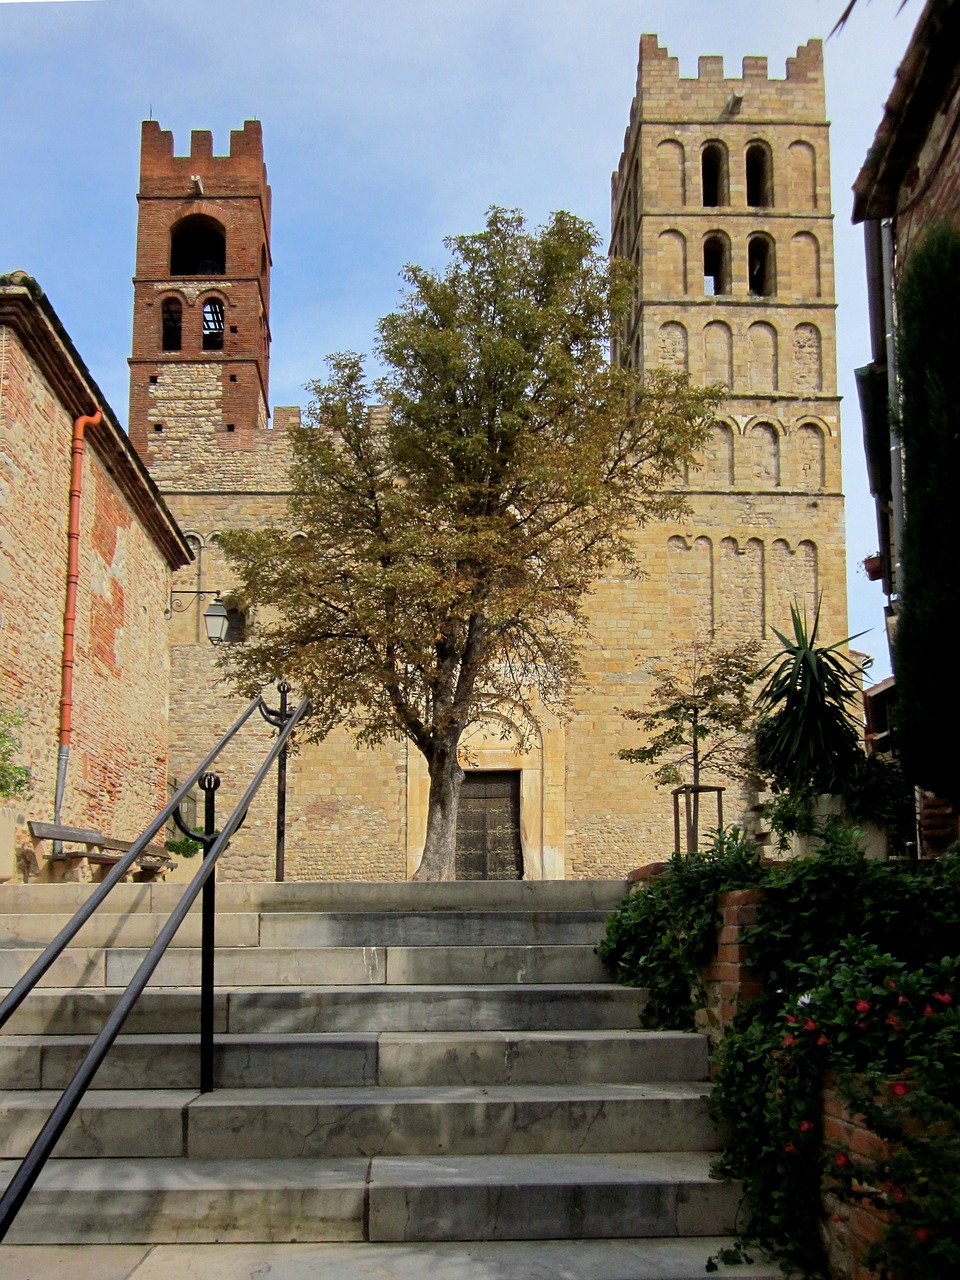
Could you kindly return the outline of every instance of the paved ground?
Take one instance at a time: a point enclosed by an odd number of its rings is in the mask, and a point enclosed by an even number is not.
[[[705,1275],[704,1264],[709,1254],[725,1242],[718,1239],[648,1241],[586,1241],[411,1245],[368,1244],[192,1245],[0,1246],[0,1275],[5,1280],[584,1280],[696,1280]],[[744,1280],[782,1280],[782,1273],[774,1265],[754,1265],[744,1277],[744,1268],[721,1268],[717,1275],[738,1275]]]

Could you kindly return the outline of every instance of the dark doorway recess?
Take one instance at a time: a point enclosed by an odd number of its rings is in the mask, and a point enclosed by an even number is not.
[[[461,880],[522,880],[523,866],[520,833],[520,770],[470,771],[465,774],[460,794],[456,839],[456,879]]]

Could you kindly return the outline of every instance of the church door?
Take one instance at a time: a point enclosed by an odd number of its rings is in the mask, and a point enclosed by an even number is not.
[[[522,879],[523,865],[520,835],[520,770],[468,771],[464,777],[460,793],[456,839],[456,876],[457,880]]]

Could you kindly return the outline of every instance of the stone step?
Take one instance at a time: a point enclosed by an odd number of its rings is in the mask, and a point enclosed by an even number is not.
[[[526,947],[576,945],[592,950],[602,936],[606,917],[596,912],[569,912],[551,916],[541,912],[424,912],[406,916],[397,913],[359,912],[342,913],[299,912],[291,913],[217,913],[216,938],[218,948],[261,946],[269,948],[335,949],[389,947]],[[69,951],[107,947],[130,948],[150,946],[167,917],[153,912],[97,913],[79,932]],[[0,916],[0,948],[3,952],[42,949],[60,932],[70,918],[67,914],[35,912]],[[176,949],[197,947],[200,941],[200,920],[196,912],[190,913],[171,944]],[[9,970],[12,955],[0,969],[0,986]]]
[[[381,1084],[394,1086],[625,1083],[707,1079],[707,1042],[693,1033],[650,1031],[501,1032],[263,1035],[219,1035],[214,1042],[216,1088],[319,1088]],[[196,1035],[124,1036],[116,1042],[94,1080],[97,1089],[128,1088],[199,1087],[199,1052]],[[0,1089],[64,1089],[93,1040],[88,1036],[33,1037],[0,1037]]]
[[[373,1159],[369,1179],[368,1238],[372,1241],[412,1241],[598,1239],[673,1236],[711,1236],[732,1230],[740,1198],[739,1186],[710,1180],[708,1155],[672,1152],[635,1154],[556,1155]]]
[[[143,912],[124,915],[98,912],[79,930],[70,948],[150,947],[169,916]],[[55,938],[71,919],[71,914],[45,913],[37,911],[16,915],[0,914],[0,947],[9,950],[20,948],[42,949]],[[216,934],[218,947],[256,947],[259,943],[260,916],[256,913],[236,913],[222,915],[218,913]],[[201,920],[198,912],[191,912],[180,927],[171,944],[172,948],[200,946],[201,938]]]
[[[215,1242],[363,1240],[398,1241],[598,1239],[676,1236],[712,1236],[730,1229],[740,1196],[738,1187],[709,1179],[709,1156],[683,1153],[416,1158],[248,1160],[101,1159],[53,1160],[42,1173],[9,1238],[11,1242]],[[13,1161],[0,1163],[0,1187],[16,1168]]]
[[[606,984],[583,984],[425,986],[369,986],[219,989],[214,1000],[214,1031],[222,1033],[280,1033],[393,1031],[608,1030],[636,1030],[646,999],[645,991]],[[119,989],[45,989],[36,989],[8,1021],[3,1031],[9,1035],[96,1035],[119,998]],[[199,1025],[199,991],[194,988],[147,988],[124,1024],[128,1034],[196,1033]]]
[[[708,1086],[698,1082],[631,1084],[304,1089],[219,1090],[203,1095],[176,1088],[145,1093],[129,1090],[88,1092],[60,1140],[55,1154],[75,1158],[108,1157],[165,1158],[183,1156],[198,1160],[319,1158],[388,1155],[516,1155],[715,1150],[718,1139],[707,1113]],[[9,1091],[0,1093],[0,1157],[12,1159],[23,1156],[58,1097],[51,1091]]]
[[[313,947],[294,945],[287,947],[217,948],[215,978],[218,986],[293,986],[477,984],[607,982],[610,977],[591,946],[439,946]],[[200,984],[200,950],[181,948],[164,956],[151,982],[155,986],[186,986]],[[115,949],[106,954],[106,986],[127,986],[140,964],[146,951]]]
[[[357,881],[253,882],[249,883],[217,882],[217,908],[219,913],[298,912],[383,912],[416,913],[434,911],[596,912],[608,916],[625,897],[628,887],[624,880],[546,880],[542,881],[363,882]],[[55,884],[0,884],[0,914],[73,913],[98,886],[87,883]],[[168,915],[184,892],[183,884],[119,884],[111,891],[100,910],[111,913],[135,910]]]
[[[62,1275],[78,1280],[176,1280],[199,1277],[210,1280],[320,1280],[478,1280],[703,1280],[706,1259],[730,1242],[722,1236],[690,1239],[505,1241],[412,1244],[344,1243],[93,1245],[53,1246],[0,1245],[0,1270],[5,1280],[31,1280]],[[760,1261],[749,1267],[718,1264],[717,1276],[745,1280],[784,1280],[778,1264]]]
[[[259,937],[262,945],[277,947],[384,946],[409,947],[526,946],[576,944],[594,947],[603,935],[607,915],[603,912],[581,911],[550,913],[539,911],[436,910],[428,912],[262,912]]]

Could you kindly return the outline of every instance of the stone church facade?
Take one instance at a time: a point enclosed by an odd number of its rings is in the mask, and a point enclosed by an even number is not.
[[[802,47],[782,80],[768,78],[765,58],[746,58],[741,77],[725,79],[721,59],[702,58],[697,79],[681,79],[676,60],[645,35],[623,156],[613,179],[612,251],[638,263],[640,282],[633,313],[614,356],[644,366],[684,368],[695,382],[724,382],[731,392],[700,466],[683,479],[691,515],[680,524],[637,531],[643,580],[612,573],[598,584],[590,605],[593,639],[583,656],[584,679],[567,722],[540,715],[522,755],[513,749],[524,708],[496,705],[467,735],[466,823],[484,825],[488,803],[514,828],[517,873],[529,878],[618,876],[672,847],[671,798],[615,753],[636,740],[619,709],[644,705],[655,668],[673,644],[705,635],[770,643],[795,598],[810,607],[823,595],[823,635],[842,637],[846,619],[827,126],[819,42]],[[194,132],[189,155],[175,155],[172,135],[151,120],[143,126],[129,433],[195,553],[175,580],[171,614],[170,768],[181,777],[235,716],[240,704],[218,680],[214,651],[203,638],[202,608],[231,581],[216,541],[220,530],[285,521],[289,456],[286,432],[299,410],[269,407],[270,201],[258,122],[232,133],[229,155],[215,156],[210,133]],[[323,744],[303,747],[290,763],[286,862],[288,878],[405,878],[417,865],[425,829],[427,778],[423,760],[403,743],[359,752],[345,731],[335,731]],[[263,798],[225,857],[226,878],[271,878],[272,800]],[[267,741],[266,727],[223,763],[222,803],[239,795],[252,760]],[[732,784],[725,798],[725,820],[749,823],[753,797]]]

